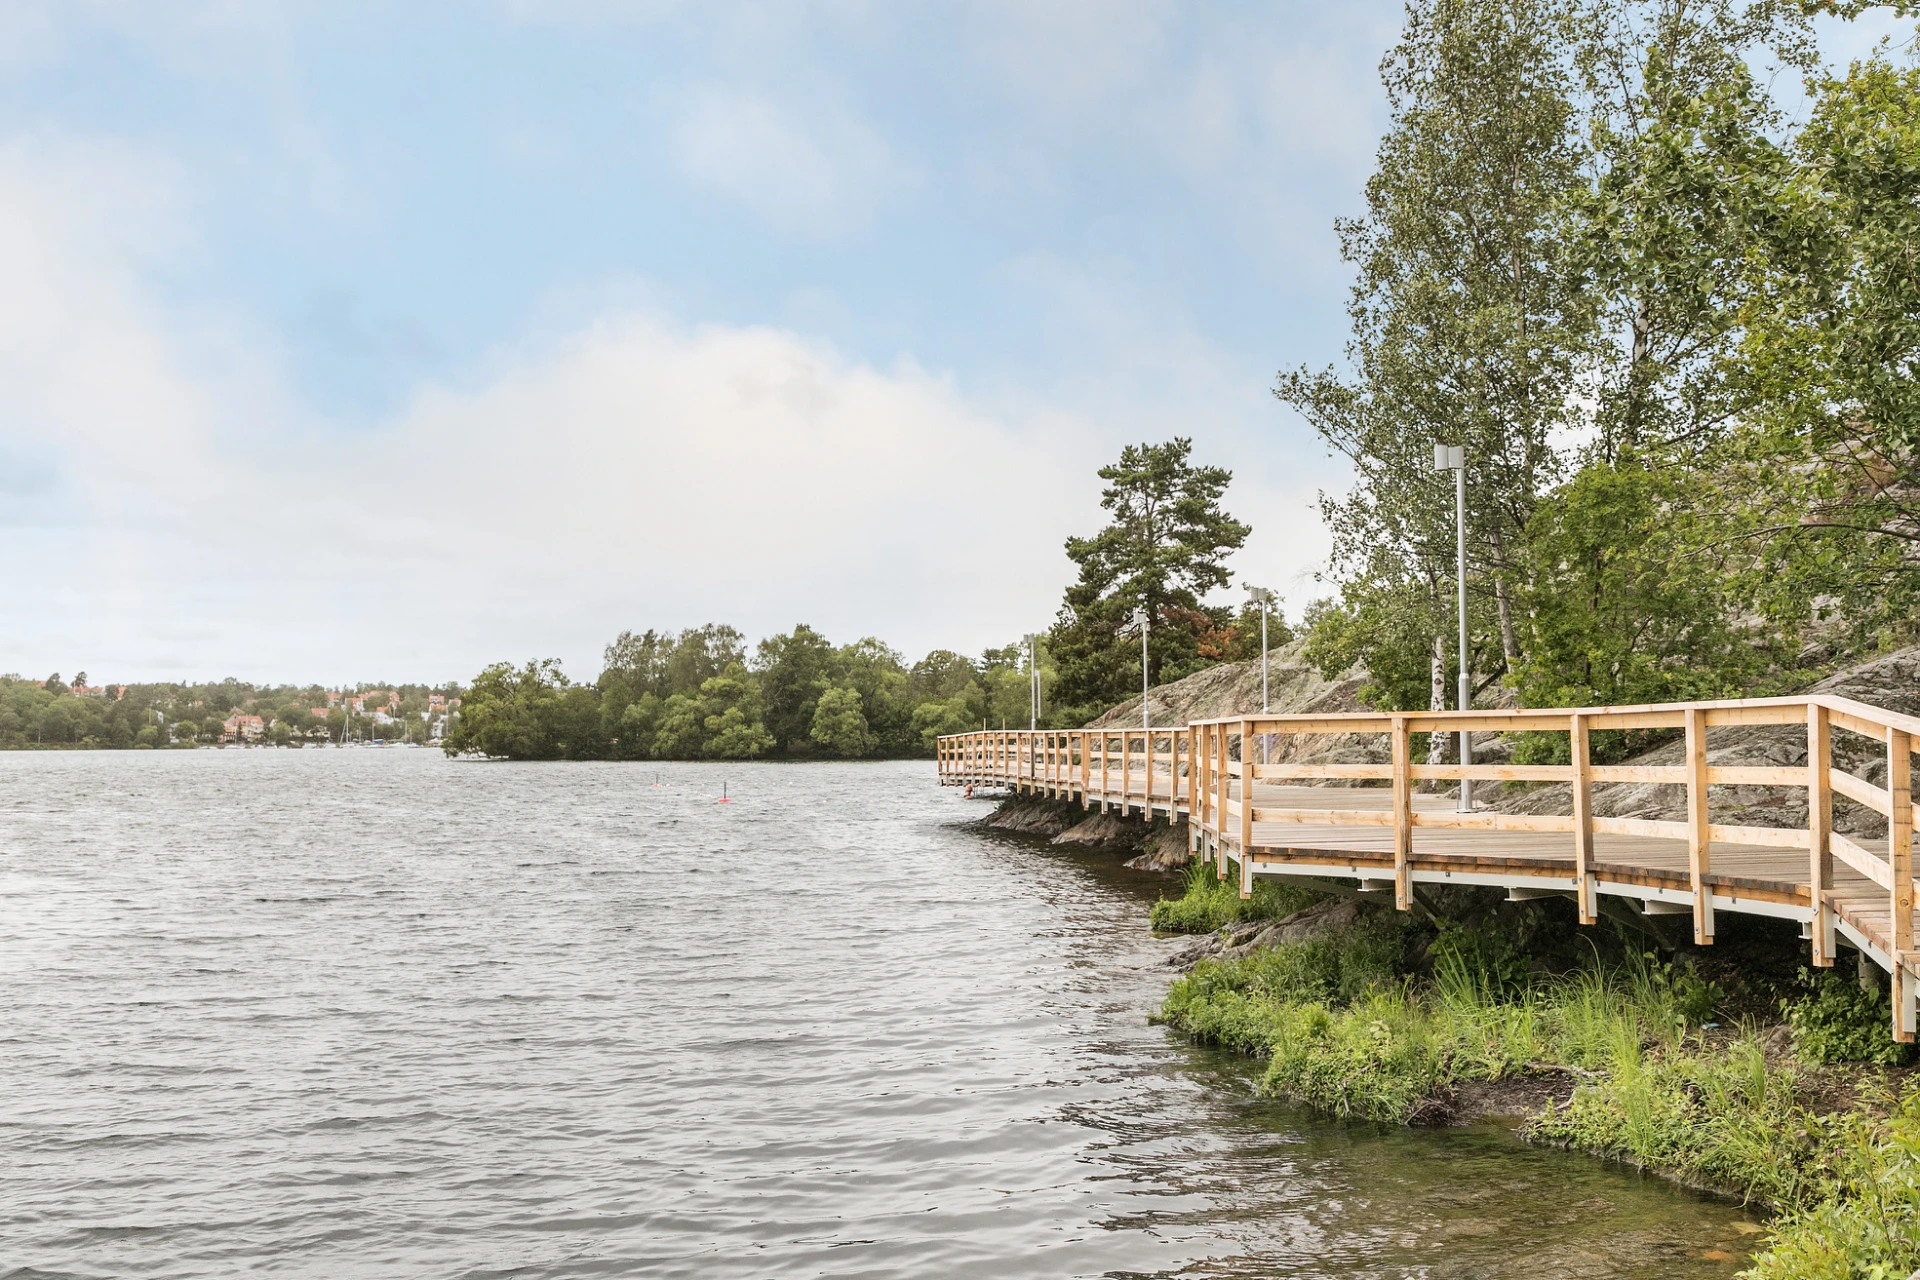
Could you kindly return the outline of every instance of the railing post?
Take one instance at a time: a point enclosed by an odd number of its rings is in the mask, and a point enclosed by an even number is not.
[[[1808,816],[1812,962],[1817,967],[1832,967],[1835,957],[1834,916],[1829,894],[1834,885],[1834,862],[1831,843],[1833,820],[1833,799],[1831,769],[1831,729],[1828,709],[1819,703],[1808,702]]]
[[[1169,734],[1170,779],[1169,783],[1168,814],[1170,828],[1175,823],[1179,791],[1179,730],[1171,727]]]
[[[1210,740],[1207,726],[1201,725],[1194,755],[1196,772],[1192,789],[1194,807],[1190,821],[1190,843],[1196,856],[1204,851],[1204,838],[1209,819],[1209,808],[1211,799],[1210,754]]]
[[[1687,776],[1686,788],[1689,829],[1689,872],[1693,898],[1694,940],[1696,945],[1708,945],[1713,941],[1714,925],[1711,889],[1705,880],[1710,871],[1710,843],[1705,710],[1689,706],[1685,711],[1685,745]]]
[[[1911,738],[1904,730],[1888,729],[1888,790],[1890,815],[1888,829],[1888,862],[1892,877],[1890,945],[1892,965],[1892,991],[1896,1041],[1913,1042],[1916,1032],[1916,984],[1907,966],[1912,962],[1914,945],[1914,884],[1912,858],[1913,816],[1911,782]]]
[[[1172,758],[1171,767],[1172,777],[1169,810],[1169,823],[1170,827],[1178,821],[1177,811],[1178,807],[1181,751],[1180,753],[1181,731],[1176,729],[1172,738]],[[1189,799],[1188,808],[1191,813],[1191,737],[1190,729],[1187,733],[1188,749],[1187,753],[1189,765],[1188,790]]]
[[[1391,747],[1395,905],[1399,911],[1410,911],[1412,906],[1410,867],[1412,831],[1410,741],[1409,722],[1405,716],[1396,715],[1391,718]]]
[[[1225,833],[1231,779],[1228,767],[1228,747],[1225,723],[1214,724],[1216,760],[1216,820],[1214,832],[1218,878],[1224,881],[1227,869],[1227,859]]]
[[[1100,732],[1100,759],[1101,765],[1100,812],[1104,814],[1107,810],[1110,776],[1109,766],[1110,730],[1103,728]]]
[[[1253,882],[1253,783],[1251,741],[1249,721],[1243,719],[1240,723],[1241,757],[1241,812],[1240,835],[1241,857],[1241,898],[1246,899],[1251,897]]]
[[[1593,821],[1591,791],[1591,760],[1589,719],[1577,711],[1570,717],[1570,752],[1577,910],[1580,925],[1597,924],[1597,892],[1593,880]]]

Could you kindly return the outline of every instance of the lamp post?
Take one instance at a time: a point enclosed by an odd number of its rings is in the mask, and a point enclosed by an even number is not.
[[[1142,707],[1143,731],[1150,735],[1150,718],[1148,708],[1148,697],[1150,690],[1150,684],[1148,662],[1148,613],[1143,607],[1136,607],[1132,614],[1133,625],[1138,628],[1142,642],[1143,699]]]
[[[1027,633],[1023,638],[1028,648],[1029,656],[1030,710],[1030,729],[1037,730],[1037,721],[1040,699],[1040,684],[1037,666],[1037,633]]]
[[[1262,648],[1261,670],[1262,680],[1262,713],[1270,712],[1268,654],[1268,611],[1273,599],[1273,594],[1270,589],[1259,587],[1249,587],[1250,598],[1261,606],[1261,626]]]
[[[1466,466],[1463,446],[1449,446],[1435,443],[1434,448],[1435,470],[1450,470],[1454,473],[1456,504],[1456,559],[1458,638],[1458,709],[1464,712],[1471,707],[1471,679],[1469,667],[1469,633],[1467,591],[1467,539],[1465,504]],[[1460,783],[1458,809],[1462,812],[1472,812],[1471,781],[1463,776]],[[1470,731],[1463,728],[1459,734],[1460,761],[1463,768],[1471,764]]]

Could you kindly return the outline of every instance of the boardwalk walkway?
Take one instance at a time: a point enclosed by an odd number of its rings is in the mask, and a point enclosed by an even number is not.
[[[1265,715],[1198,721],[1177,728],[985,731],[941,737],[936,755],[943,785],[993,785],[1188,824],[1190,847],[1229,876],[1236,866],[1243,897],[1258,874],[1358,881],[1360,889],[1391,893],[1398,909],[1413,910],[1416,884],[1451,883],[1505,887],[1512,898],[1561,894],[1574,899],[1582,924],[1595,923],[1609,897],[1615,910],[1691,915],[1695,942],[1712,943],[1716,913],[1727,910],[1799,920],[1817,965],[1832,965],[1838,945],[1851,944],[1892,975],[1895,1038],[1912,1041],[1919,1021],[1920,953],[1915,950],[1912,757],[1920,720],[1840,697],[1805,697],[1553,710]],[[1430,765],[1413,763],[1413,734],[1464,730],[1565,733],[1571,763],[1564,765]],[[1421,781],[1456,782],[1463,776],[1476,782],[1564,783],[1571,787],[1571,814],[1457,813],[1454,799],[1415,792]],[[1709,762],[1708,733],[1719,726],[1789,725],[1806,733],[1807,763],[1801,766],[1714,765]],[[1805,827],[1730,826],[1712,821],[1710,787],[1777,788],[1806,800]],[[1685,738],[1685,764],[1596,766],[1589,758],[1592,732],[1619,729],[1677,729]],[[1616,783],[1659,783],[1684,787],[1686,822],[1595,816],[1592,789]],[[1380,734],[1391,762],[1363,764],[1260,763],[1294,754],[1276,746],[1283,737]],[[1857,735],[1885,753],[1887,786],[1881,787],[1832,764],[1838,734]],[[1832,829],[1836,796],[1886,818],[1885,839],[1856,839]]]

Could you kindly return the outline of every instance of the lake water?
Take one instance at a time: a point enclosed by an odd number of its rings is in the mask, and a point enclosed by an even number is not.
[[[1753,1238],[1737,1211],[1576,1156],[1526,1149],[1499,1131],[1411,1132],[1333,1123],[1253,1098],[1246,1063],[1191,1049],[1145,1021],[1169,979],[1145,916],[1160,880],[967,825],[988,807],[936,787],[930,763],[710,767],[453,763],[426,751],[199,752],[0,755],[0,1276],[696,1277],[1204,1275],[1316,1277],[1724,1277]]]

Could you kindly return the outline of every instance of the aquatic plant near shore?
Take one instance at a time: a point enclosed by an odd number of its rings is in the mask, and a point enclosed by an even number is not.
[[[1326,896],[1319,891],[1270,878],[1257,880],[1251,898],[1241,899],[1237,883],[1219,879],[1211,862],[1195,860],[1186,869],[1183,895],[1175,899],[1160,899],[1151,910],[1151,927],[1158,932],[1207,933],[1238,921],[1280,919]]]
[[[1172,987],[1158,1018],[1194,1038],[1268,1058],[1260,1091],[1344,1116],[1407,1124],[1445,1119],[1461,1084],[1569,1074],[1581,1080],[1569,1096],[1526,1121],[1525,1136],[1733,1193],[1783,1211],[1773,1247],[1747,1273],[1762,1280],[1906,1277],[1920,1264],[1920,1089],[1834,1115],[1803,1105],[1797,1066],[1770,1062],[1751,1028],[1727,1040],[1702,1028],[1721,993],[1694,975],[1646,957],[1529,983],[1468,935],[1443,932],[1435,944],[1432,982],[1401,975],[1391,922],[1375,920],[1346,935],[1286,944],[1233,959],[1204,961]],[[1822,1009],[1795,1022],[1813,1028],[1849,1025],[1844,1012],[1821,1005],[1821,987],[1801,1005]],[[1830,1035],[1828,1050],[1856,1058],[1875,1058],[1877,1047]]]

